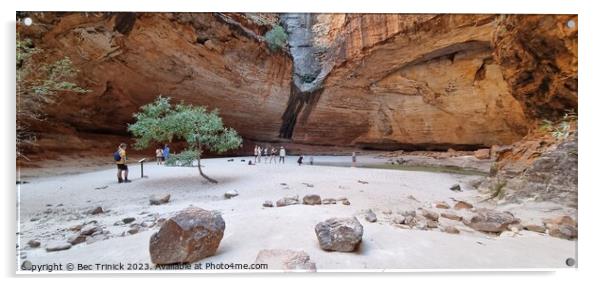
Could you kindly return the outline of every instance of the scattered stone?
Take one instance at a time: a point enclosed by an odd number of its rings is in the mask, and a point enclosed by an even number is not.
[[[458,221],[462,221],[462,217],[452,213],[441,213],[440,216],[447,219]]]
[[[435,221],[431,220],[427,220],[426,223],[427,228],[438,228],[438,223]]]
[[[97,226],[93,225],[89,225],[89,226],[84,227],[80,232],[81,235],[84,235],[89,236],[97,232],[101,231],[101,228]]]
[[[134,217],[128,217],[123,219],[122,218],[122,222],[125,224],[128,224],[136,220],[135,219]]]
[[[34,239],[30,240],[26,243],[32,248],[36,248],[40,247],[41,244],[40,241],[36,240],[32,240]]]
[[[424,209],[421,212],[422,215],[427,219],[433,221],[438,221],[439,218],[439,214],[433,211],[428,210]]]
[[[21,266],[21,270],[31,270],[33,266],[32,267],[32,262],[28,260],[27,260],[23,261],[23,262]]]
[[[54,205],[52,204],[46,204],[46,207],[51,207]]]
[[[237,191],[235,190],[231,190],[233,191],[228,191],[224,193],[224,197],[227,199],[229,199],[233,197],[235,197],[239,195]]]
[[[460,185],[459,184],[455,184],[451,186],[450,189],[451,190],[457,192],[461,192],[462,190]]]
[[[313,184],[305,183],[301,183],[310,188],[313,188],[315,186]]]
[[[361,184],[368,184],[368,182],[366,181],[358,180],[357,182]]]
[[[299,204],[299,200],[297,195],[293,196],[291,196],[285,197],[277,201],[276,204],[277,207],[282,207],[292,205]]]
[[[266,200],[263,204],[262,206],[265,207],[273,207],[273,205],[272,201]]]
[[[72,245],[70,243],[62,242],[55,242],[48,244],[46,247],[46,251],[49,252],[61,251],[70,249]]]
[[[404,224],[405,222],[405,217],[401,216],[396,216],[394,217],[393,217],[392,221],[394,222],[392,223],[399,224]]]
[[[551,219],[545,219],[544,222],[546,224],[567,225],[568,225],[576,227],[577,225],[576,221],[572,218],[569,216],[563,215],[565,216],[561,216]]]
[[[490,149],[479,149],[475,151],[474,152],[474,156],[478,159],[490,159]]]
[[[58,203],[60,204],[56,205],[56,207],[61,207],[64,205],[62,203]]]
[[[131,228],[127,231],[130,235],[132,235],[138,233],[140,229],[137,227],[133,227]]]
[[[545,227],[541,225],[537,225],[531,224],[532,225],[527,225],[523,228],[529,231],[531,231],[541,233],[545,233],[546,229]]]
[[[322,204],[326,205],[331,204],[336,204],[336,200],[333,198],[326,198],[322,199]]]
[[[116,226],[120,226],[126,224],[121,220],[116,222],[112,225]]]
[[[366,212],[365,217],[366,221],[373,223],[377,221],[377,217],[375,213],[370,209]]]
[[[350,201],[346,199],[342,200],[341,199],[341,203],[344,205],[350,205]]]
[[[74,245],[85,242],[87,238],[87,236],[79,234],[80,235],[74,235],[69,238],[68,238],[67,242],[71,244],[72,245]]]
[[[321,199],[319,195],[315,194],[311,194],[303,197],[303,204],[308,205],[321,205]]]
[[[473,205],[467,202],[463,201],[459,201],[454,205],[454,209],[456,210],[467,209],[472,209],[473,207]]]
[[[519,220],[513,216],[510,212],[500,212],[495,210],[487,209],[478,209],[476,213],[469,218],[464,220],[464,224],[474,229],[482,232],[495,233],[500,233],[508,229],[509,225],[519,222]]]
[[[95,187],[95,190],[100,190],[108,188],[108,185],[103,185],[105,186]]]
[[[158,264],[191,263],[215,254],[223,236],[225,228],[225,223],[222,217],[218,212],[205,210],[200,208],[190,207],[178,213],[163,223],[159,231],[151,236],[149,249],[152,263]]]
[[[434,208],[444,209],[448,209],[450,208],[449,204],[445,203],[447,202],[440,201],[442,202],[436,202],[434,206],[436,207]]]
[[[164,194],[160,195],[154,195],[149,199],[150,205],[160,205],[168,203],[170,199],[170,194]]]
[[[349,218],[331,218],[325,221],[318,223],[315,227],[315,232],[319,242],[320,247],[325,250],[345,252],[350,252],[355,251],[358,246],[361,242],[363,233],[363,227],[355,217]]]
[[[309,272],[316,272],[316,266],[314,262],[312,262],[308,254],[303,251],[297,251],[285,249],[264,249],[259,252],[254,263],[261,264],[267,264],[269,269],[275,269],[288,271],[293,270],[306,270]]]
[[[102,207],[99,206],[90,211],[91,216],[92,215],[95,215],[104,213],[104,211]]]
[[[389,209],[385,209],[381,212],[386,215],[391,215],[392,213],[393,212]]]
[[[456,227],[452,226],[447,226],[443,228],[443,232],[449,233],[452,234],[459,234],[460,232]]]
[[[420,201],[418,200],[414,197],[415,196],[409,195],[408,194],[407,199],[412,200],[418,202]]]
[[[32,222],[34,222],[40,220],[40,218],[38,217],[33,217],[29,220]]]

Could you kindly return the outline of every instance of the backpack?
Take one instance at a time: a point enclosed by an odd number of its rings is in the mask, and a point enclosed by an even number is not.
[[[113,156],[115,161],[120,161],[121,159],[121,157],[118,149],[117,151],[113,153]]]

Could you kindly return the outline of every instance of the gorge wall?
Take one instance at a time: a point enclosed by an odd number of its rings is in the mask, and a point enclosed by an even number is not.
[[[234,127],[246,140],[308,144],[323,146],[351,146],[376,149],[473,149],[496,144],[509,144],[522,139],[538,119],[561,114],[564,109],[576,106],[576,48],[557,38],[576,32],[576,28],[566,28],[561,36],[556,30],[542,31],[543,41],[533,41],[532,26],[544,22],[562,26],[568,20],[547,16],[448,15],[359,14],[284,14],[202,13],[23,13],[34,20],[33,26],[17,25],[18,37],[32,39],[36,47],[44,49],[47,60],[68,56],[80,71],[76,82],[91,91],[82,95],[63,94],[58,103],[47,108],[48,120],[34,127],[39,134],[39,148],[31,152],[60,151],[67,144],[86,151],[91,146],[114,146],[116,138],[128,136],[126,129],[138,107],[154,100],[159,95],[169,96],[175,100],[219,109],[226,125]],[[282,24],[289,36],[289,47],[279,51],[269,50],[264,34],[275,24]],[[553,61],[538,61],[546,57],[553,57]],[[550,45],[557,47],[537,53]],[[574,53],[574,62],[566,53]]]

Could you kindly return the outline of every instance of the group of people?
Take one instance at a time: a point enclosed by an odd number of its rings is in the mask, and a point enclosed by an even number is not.
[[[265,163],[276,163],[276,155],[279,155],[278,163],[285,163],[286,151],[284,147],[282,146],[278,149],[272,146],[267,146],[263,148],[259,145],[255,145],[254,150],[255,163],[260,163],[263,157]]]
[[[170,148],[169,147],[166,143],[162,149],[160,145],[155,151],[157,165],[162,165],[169,157]]]

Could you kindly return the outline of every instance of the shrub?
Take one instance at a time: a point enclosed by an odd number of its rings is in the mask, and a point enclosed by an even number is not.
[[[272,51],[276,51],[285,48],[287,41],[288,36],[283,27],[279,25],[274,25],[272,29],[265,34],[265,37],[268,44],[268,46]]]
[[[196,150],[192,150],[188,149],[178,154],[171,154],[165,163],[168,166],[194,167],[194,161],[198,158],[199,154]]]

